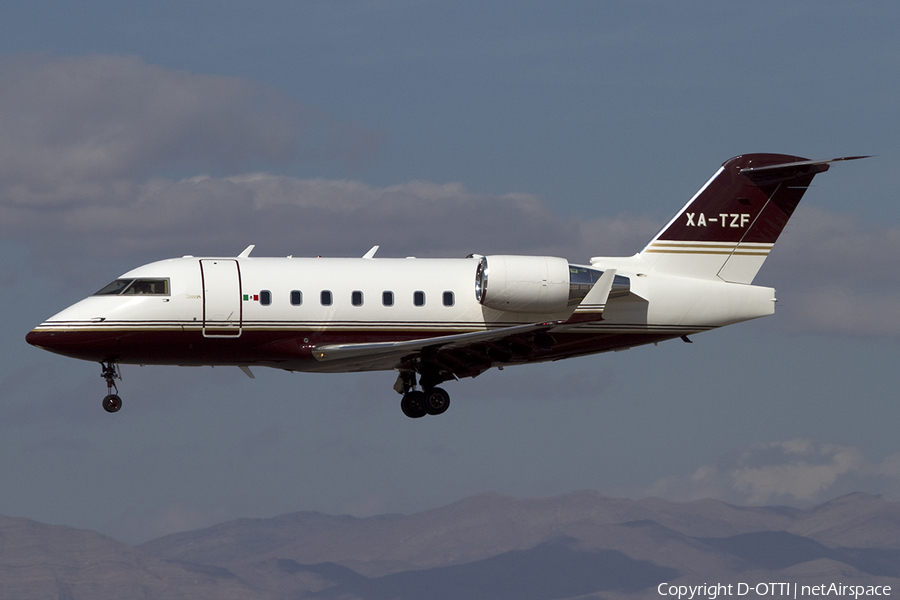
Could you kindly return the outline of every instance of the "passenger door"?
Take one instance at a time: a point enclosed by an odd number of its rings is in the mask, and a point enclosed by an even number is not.
[[[203,285],[203,337],[240,337],[242,328],[242,311],[240,269],[236,259],[205,259],[200,261],[201,273]]]

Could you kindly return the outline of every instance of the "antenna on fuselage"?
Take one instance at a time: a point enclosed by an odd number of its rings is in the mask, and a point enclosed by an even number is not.
[[[255,245],[251,243],[244,251],[239,254],[237,258],[248,258],[250,254],[255,247]]]
[[[375,253],[376,253],[380,246],[379,245],[375,245],[362,257],[368,259],[374,258]]]

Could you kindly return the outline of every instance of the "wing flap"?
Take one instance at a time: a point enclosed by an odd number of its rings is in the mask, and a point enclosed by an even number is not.
[[[395,342],[358,343],[344,344],[328,344],[315,347],[312,352],[314,358],[319,361],[328,361],[352,359],[360,362],[381,361],[395,356],[400,363],[403,357],[426,350],[432,351],[460,349],[478,343],[486,343],[502,340],[514,336],[550,329],[560,323],[553,321],[497,328],[489,330]]]

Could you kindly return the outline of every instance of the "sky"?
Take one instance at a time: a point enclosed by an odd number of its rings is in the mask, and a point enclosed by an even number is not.
[[[12,2],[0,9],[0,276],[7,298],[0,339],[0,514],[96,530],[130,543],[240,517],[268,517],[299,510],[358,515],[417,512],[484,491],[539,498],[587,488],[622,497],[715,498],[734,503],[808,505],[858,490],[900,502],[900,368],[900,203],[897,198],[900,151],[900,5],[892,1],[753,2],[557,2],[366,0],[340,2]],[[186,254],[234,256],[253,243],[255,256],[359,256],[378,243],[380,256],[462,257],[474,252],[563,256],[574,262],[635,253],[729,157],[750,152],[777,152],[818,159],[865,154],[873,158],[834,165],[814,183],[754,283],[778,289],[776,315],[678,341],[554,363],[508,368],[446,385],[454,404],[442,417],[409,420],[401,414],[392,373],[318,375],[256,369],[253,381],[236,368],[122,367],[123,410],[110,416],[99,405],[106,390],[98,365],[48,354],[23,342],[28,330],[137,265]]]

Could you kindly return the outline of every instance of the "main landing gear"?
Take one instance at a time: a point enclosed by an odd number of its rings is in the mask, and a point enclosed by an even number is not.
[[[122,401],[118,394],[117,387],[115,383],[115,379],[121,380],[121,377],[117,370],[115,363],[110,361],[106,362],[101,362],[102,371],[101,375],[105,380],[107,384],[108,392],[102,401],[102,406],[107,412],[112,413],[119,411],[122,406]]]
[[[416,390],[415,373],[401,373],[395,386],[398,392],[403,394],[401,401],[401,409],[408,418],[420,418],[426,415],[439,415],[443,413],[449,408],[450,400],[449,394],[441,388],[423,385],[423,390]]]

